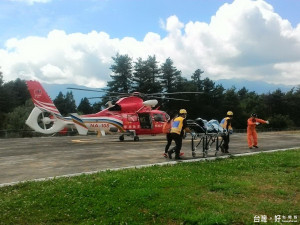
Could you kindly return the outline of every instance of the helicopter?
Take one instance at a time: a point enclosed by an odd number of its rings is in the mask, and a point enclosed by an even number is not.
[[[69,117],[63,117],[52,101],[40,82],[29,80],[26,83],[33,102],[35,106],[25,123],[31,128],[37,132],[45,134],[54,134],[68,127],[76,128],[80,135],[87,135],[89,131],[97,132],[103,136],[108,133],[120,133],[119,140],[123,141],[125,135],[133,137],[134,141],[139,141],[139,135],[151,135],[162,134],[162,128],[164,123],[170,119],[169,115],[164,111],[159,110],[159,107],[154,108],[158,103],[157,99],[152,99],[144,101],[141,96],[141,93],[135,92],[128,96],[122,97],[117,100],[115,104],[109,103],[107,108],[98,112],[93,114],[79,115],[76,113],[71,113]],[[148,96],[159,98],[158,93],[154,94]],[[185,101],[189,101],[185,99],[166,98]],[[68,88],[71,89],[84,90],[86,89]],[[178,94],[179,92],[174,93],[168,93],[171,94]],[[197,92],[188,92],[192,94]]]

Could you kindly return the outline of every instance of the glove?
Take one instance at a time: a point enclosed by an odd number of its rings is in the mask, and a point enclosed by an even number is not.
[[[266,124],[269,124],[269,121],[266,121]]]
[[[256,121],[256,125],[259,125],[261,123],[257,122]]]

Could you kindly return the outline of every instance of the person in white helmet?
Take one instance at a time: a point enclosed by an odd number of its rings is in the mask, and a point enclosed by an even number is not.
[[[187,117],[187,112],[185,109],[181,109],[179,112],[179,116],[174,119],[171,129],[170,134],[171,138],[175,141],[176,146],[169,150],[168,153],[169,158],[172,159],[172,155],[175,151],[175,159],[182,159],[180,156],[180,151],[182,147],[182,139],[184,134],[184,130],[187,132],[191,132],[189,128],[187,126],[186,115]]]
[[[233,130],[232,126],[231,125],[232,120],[233,116],[233,112],[232,111],[228,111],[226,117],[221,120],[220,124],[223,128],[225,131],[225,132],[222,137],[223,139],[223,145],[221,147],[221,151],[224,153],[229,153],[229,144],[230,140],[229,135],[232,134]]]

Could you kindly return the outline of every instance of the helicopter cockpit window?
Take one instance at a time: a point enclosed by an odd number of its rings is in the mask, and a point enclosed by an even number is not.
[[[117,104],[115,104],[115,105],[107,109],[110,111],[121,111],[121,106]]]
[[[131,122],[137,122],[138,120],[138,116],[135,114],[128,114],[127,117],[128,121]]]
[[[164,120],[163,115],[161,114],[154,114],[153,117],[154,115],[154,120],[158,122],[163,122]]]

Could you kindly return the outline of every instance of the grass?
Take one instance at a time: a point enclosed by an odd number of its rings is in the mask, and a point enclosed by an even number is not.
[[[273,218],[275,215],[298,216],[298,223],[300,219],[300,150],[264,154],[203,162],[177,164],[172,166],[155,166],[148,168],[101,172],[93,175],[84,175],[77,177],[56,179],[43,182],[27,182],[12,186],[0,188],[0,224],[254,224],[254,215],[266,215]]]

